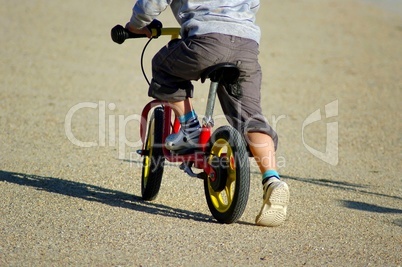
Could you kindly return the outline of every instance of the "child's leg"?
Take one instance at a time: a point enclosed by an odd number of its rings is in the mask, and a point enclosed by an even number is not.
[[[249,146],[252,153],[257,163],[262,174],[263,174],[270,170],[277,170],[276,164],[275,151],[274,143],[272,139],[269,135],[263,133],[257,132],[251,132],[247,134]]]
[[[179,117],[184,115],[192,111],[193,109],[192,105],[191,100],[190,98],[186,98],[185,100],[177,102],[170,102],[170,105],[172,105],[176,116]]]
[[[287,208],[289,200],[289,190],[287,184],[279,180],[279,175],[276,170],[275,146],[271,137],[267,134],[256,132],[252,132],[247,134],[249,141],[249,146],[259,167],[262,174],[262,178],[264,190],[263,199],[263,204],[260,212],[256,218],[256,224],[266,226],[277,226],[282,224],[286,218]]]

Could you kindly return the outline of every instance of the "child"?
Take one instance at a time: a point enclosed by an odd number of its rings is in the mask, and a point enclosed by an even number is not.
[[[289,200],[289,189],[286,183],[280,180],[276,167],[275,152],[278,140],[277,134],[267,123],[263,117],[260,100],[261,78],[261,68],[258,61],[260,34],[260,29],[255,23],[255,17],[260,4],[257,0],[138,0],[133,7],[132,17],[125,27],[131,32],[151,36],[151,32],[145,27],[163,11],[170,6],[178,22],[181,26],[181,39],[174,40],[160,50],[154,57],[152,61],[152,79],[148,95],[158,99],[170,102],[173,106],[181,124],[180,133],[169,135],[166,140],[165,146],[172,151],[177,151],[194,148],[197,144],[200,132],[200,124],[191,102],[193,87],[191,80],[198,80],[201,74],[206,68],[219,63],[228,62],[236,64],[240,70],[239,85],[242,93],[232,91],[227,88],[218,88],[218,95],[222,108],[230,124],[244,134],[245,138],[262,174],[263,192],[263,204],[260,212],[256,218],[256,224],[264,226],[277,226],[282,224],[286,218],[287,207]]]

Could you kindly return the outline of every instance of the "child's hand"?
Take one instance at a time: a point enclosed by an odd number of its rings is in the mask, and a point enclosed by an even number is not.
[[[149,38],[153,37],[152,36],[152,32],[146,27],[144,27],[140,29],[138,29],[134,27],[129,23],[131,22],[128,22],[125,27],[127,29],[131,32],[137,34],[144,34]]]

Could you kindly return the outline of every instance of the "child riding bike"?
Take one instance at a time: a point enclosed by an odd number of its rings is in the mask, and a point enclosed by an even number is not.
[[[267,123],[262,114],[260,95],[262,73],[258,61],[260,34],[260,29],[255,23],[255,17],[260,4],[258,0],[138,0],[133,7],[133,12],[130,20],[125,27],[130,31],[137,34],[144,34],[151,38],[151,33],[147,26],[163,11],[170,6],[181,28],[181,39],[172,40],[155,55],[152,61],[152,79],[148,93],[150,97],[169,102],[180,122],[181,126],[179,133],[169,135],[165,141],[166,148],[179,154],[183,151],[187,151],[196,148],[200,132],[200,124],[196,113],[192,105],[193,89],[192,80],[198,80],[205,69],[218,63],[229,62],[236,64],[240,71],[240,76],[236,84],[218,87],[218,96],[223,110],[230,124],[241,133],[243,133],[248,146],[258,165],[262,175],[263,193],[263,205],[255,221],[257,225],[268,226],[279,226],[285,221],[289,199],[289,189],[286,183],[280,180],[276,167],[275,151],[277,146],[278,138],[276,133]]]

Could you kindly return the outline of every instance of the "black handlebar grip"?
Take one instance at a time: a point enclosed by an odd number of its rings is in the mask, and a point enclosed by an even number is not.
[[[121,25],[117,25],[111,29],[111,37],[113,41],[119,44],[122,44],[126,39],[133,38],[137,38],[146,37],[146,35],[144,34],[136,34],[129,31],[122,26]]]
[[[122,26],[120,25],[115,25],[111,30],[111,37],[113,41],[119,44],[122,44],[126,39],[137,38],[142,38],[147,36],[144,34],[136,34],[131,32]],[[153,20],[147,27],[151,30],[152,29],[158,29],[158,37],[160,34],[160,29],[162,28],[162,24],[161,22],[157,20]]]

